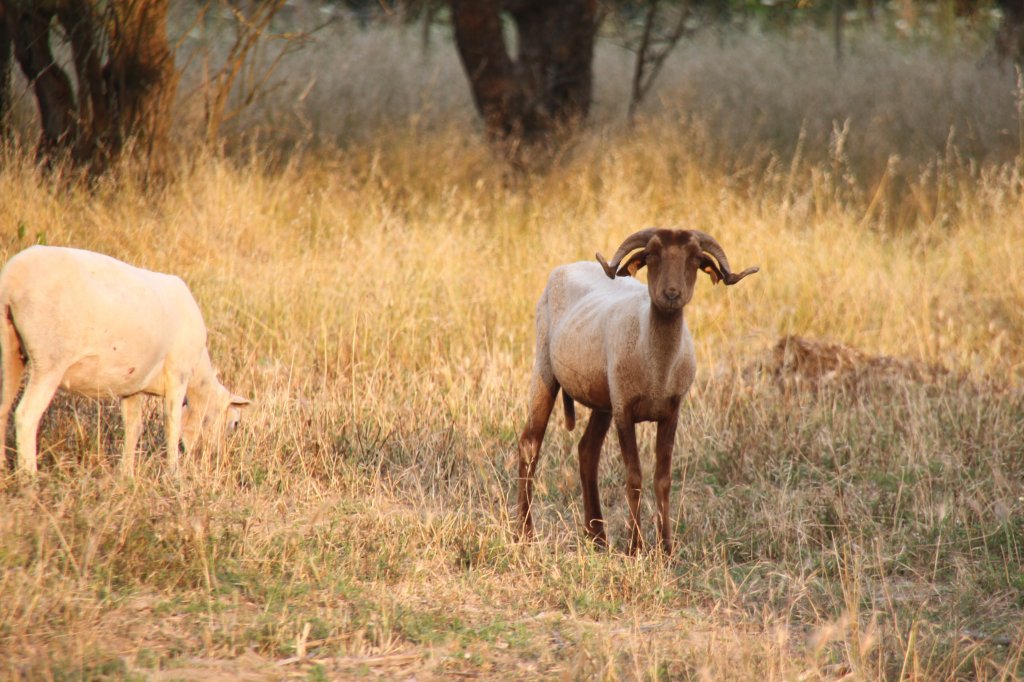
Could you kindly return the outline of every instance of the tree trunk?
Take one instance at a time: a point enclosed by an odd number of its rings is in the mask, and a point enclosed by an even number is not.
[[[147,171],[157,171],[165,160],[171,117],[170,113],[178,77],[167,38],[166,24],[169,0],[119,0],[113,3],[96,0],[0,0],[0,18],[7,33],[0,33],[0,71],[2,75],[3,36],[12,36],[18,63],[35,90],[42,127],[39,155],[48,159],[68,152],[75,161],[97,172],[106,168],[109,162],[128,151],[129,141],[134,144],[131,151],[147,161]],[[55,60],[50,45],[51,27],[55,18],[59,21],[71,46],[76,79],[77,97],[70,78]],[[6,101],[0,89],[0,115]]]
[[[457,48],[469,81],[475,105],[484,122],[489,134],[500,137],[522,134],[527,126],[525,97],[522,86],[515,75],[512,61],[507,52],[502,31],[499,2],[495,0],[452,0],[452,14]]]
[[[491,137],[503,140],[537,141],[564,127],[571,127],[587,117],[591,100],[593,47],[596,28],[596,0],[563,0],[559,3],[539,0],[450,0],[458,52],[469,81],[475,104]],[[509,55],[502,29],[502,11],[512,18],[517,33],[518,53],[516,60]]]
[[[116,112],[113,122],[113,151],[117,155],[129,139],[134,138],[150,162],[150,167],[161,165],[167,152],[171,118],[170,113],[177,84],[178,76],[167,38],[167,16],[169,0],[133,0],[112,3],[113,26],[110,32],[110,55],[105,71],[106,84],[112,94]]]
[[[995,39],[997,56],[1002,60],[1006,60],[1021,64],[1024,60],[1024,0],[997,0],[997,5],[1001,8],[1002,18]]]
[[[83,127],[75,146],[75,158],[80,161],[91,161],[98,164],[100,157],[105,157],[109,143],[110,105],[110,94],[104,81],[103,72],[101,40],[103,33],[101,17],[97,16],[91,4],[80,0],[70,0],[61,4],[58,16],[71,44],[78,90],[78,118]]]
[[[77,132],[74,92],[69,78],[56,64],[49,45],[50,29],[55,11],[42,3],[9,0],[4,3],[3,12],[7,29],[13,38],[14,52],[25,76],[33,86],[37,101],[42,129],[38,150],[39,157],[49,159],[60,152],[66,151],[76,138]]]

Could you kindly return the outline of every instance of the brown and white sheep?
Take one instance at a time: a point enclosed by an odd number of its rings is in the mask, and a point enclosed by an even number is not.
[[[536,309],[536,356],[531,382],[527,423],[519,441],[519,508],[522,534],[532,536],[533,479],[544,434],[558,391],[562,391],[568,429],[575,425],[574,400],[593,410],[579,445],[579,467],[582,486],[586,534],[598,544],[608,546],[600,505],[597,476],[601,447],[611,424],[615,425],[626,469],[626,487],[631,523],[629,552],[637,552],[641,544],[639,505],[642,476],[635,431],[636,422],[657,421],[654,489],[662,549],[670,553],[672,544],[669,503],[671,461],[680,403],[694,381],[696,353],[682,312],[691,299],[698,270],[730,285],[759,270],[756,266],[734,275],[722,248],[714,238],[700,231],[648,228],[626,238],[609,264],[597,253],[597,262],[579,262],[558,267],[551,274]],[[628,276],[635,273],[645,265],[649,271],[647,286]]]

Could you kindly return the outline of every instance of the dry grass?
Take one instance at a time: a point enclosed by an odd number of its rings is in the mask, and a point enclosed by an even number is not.
[[[460,109],[455,123],[390,120],[335,149],[308,144],[303,155],[190,155],[176,179],[159,191],[113,180],[88,189],[42,178],[17,154],[0,168],[0,246],[8,255],[38,239],[89,248],[185,277],[205,310],[213,356],[229,386],[256,399],[225,457],[192,461],[181,484],[164,481],[159,454],[133,483],[115,477],[120,425],[113,405],[62,398],[44,421],[39,485],[19,488],[8,474],[0,479],[0,677],[205,679],[521,677],[719,679],[1012,679],[1024,676],[1024,402],[1019,388],[1024,374],[1024,216],[1020,176],[1013,166],[934,151],[931,174],[907,176],[899,193],[871,193],[850,160],[805,154],[791,163],[771,162],[776,139],[755,130],[745,144],[767,162],[728,160],[731,147],[714,123],[655,112],[634,132],[599,123],[544,175],[511,178],[474,136],[458,130],[472,115]],[[731,289],[700,284],[688,320],[698,347],[699,379],[684,408],[675,464],[676,555],[597,553],[580,536],[574,438],[552,425],[539,468],[537,543],[522,547],[511,534],[514,450],[532,354],[532,309],[551,266],[614,247],[629,230],[655,223],[695,225],[717,236],[738,268],[760,263],[762,272]],[[905,377],[857,390],[780,391],[774,383],[736,375],[788,333],[951,369],[931,382]],[[613,545],[625,541],[625,506],[617,447],[609,441],[601,476]],[[146,447],[159,452],[155,423]]]

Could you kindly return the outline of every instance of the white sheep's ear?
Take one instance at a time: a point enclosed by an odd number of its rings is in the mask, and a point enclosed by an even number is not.
[[[642,268],[646,266],[647,253],[645,250],[638,252],[629,258],[618,270],[617,276],[630,276],[635,277],[637,272]]]
[[[250,405],[252,401],[244,397],[232,394],[230,398],[230,405],[234,406],[239,407]]]

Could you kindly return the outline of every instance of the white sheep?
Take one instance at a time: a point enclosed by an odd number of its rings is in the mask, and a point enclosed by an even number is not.
[[[692,339],[683,317],[684,306],[691,300],[698,270],[706,271],[714,282],[721,280],[730,285],[759,270],[756,266],[733,275],[722,247],[710,236],[702,232],[651,228],[632,234],[621,245],[609,265],[599,253],[596,262],[577,262],[554,269],[536,309],[536,356],[531,382],[528,419],[519,441],[519,500],[521,531],[526,538],[533,535],[532,513],[533,479],[544,434],[558,391],[562,391],[568,430],[575,425],[574,400],[593,410],[579,445],[579,467],[582,486],[586,534],[599,545],[608,546],[596,483],[601,447],[611,424],[615,425],[626,469],[626,484],[631,524],[630,553],[640,549],[639,503],[642,480],[635,430],[636,422],[657,421],[654,487],[662,549],[670,554],[672,539],[668,513],[671,461],[680,403],[695,378],[695,357]],[[616,275],[633,275],[645,265],[648,269],[647,286],[630,277],[616,279]],[[624,257],[641,248],[621,266]]]
[[[94,398],[119,397],[125,433],[121,472],[131,475],[142,424],[143,395],[163,396],[168,467],[177,475],[179,440],[183,439],[189,452],[202,440],[238,423],[239,407],[250,402],[233,394],[217,380],[207,349],[207,333],[199,307],[185,283],[178,277],[137,268],[105,255],[73,248],[33,246],[12,257],[0,273],[0,359],[2,363],[2,397],[0,401],[0,453],[5,452],[8,417],[27,367],[28,377],[22,398],[15,412],[18,471],[32,477],[37,471],[37,431],[40,420],[58,388]]]

